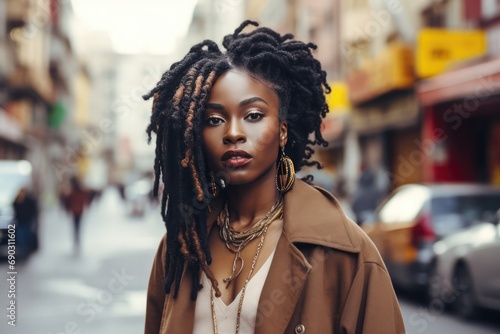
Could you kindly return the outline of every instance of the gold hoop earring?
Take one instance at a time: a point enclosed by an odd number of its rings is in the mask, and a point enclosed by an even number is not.
[[[277,190],[281,192],[285,193],[291,189],[292,189],[295,183],[296,176],[295,175],[295,171],[294,167],[293,162],[285,153],[285,149],[286,148],[282,147],[282,155],[279,161],[277,166],[276,183]]]
[[[211,190],[213,198],[215,198],[217,195],[217,188],[215,178],[213,173],[211,170],[210,174],[211,180]],[[212,213],[212,209],[209,203],[207,206],[209,214],[210,213]]]
[[[212,194],[214,198],[217,196],[217,186],[213,172],[211,172],[211,188]]]

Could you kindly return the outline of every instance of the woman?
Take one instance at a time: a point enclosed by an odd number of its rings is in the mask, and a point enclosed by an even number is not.
[[[74,248],[75,254],[79,255],[80,249],[81,234],[80,232],[81,228],[80,228],[82,217],[87,207],[90,203],[90,192],[84,189],[79,179],[74,175],[70,180],[71,190],[70,188],[69,193],[64,196],[64,200],[65,206],[67,210],[71,215],[73,219],[74,233]]]
[[[281,35],[266,27],[242,34],[244,28],[258,23],[246,20],[233,34],[224,37],[223,45],[228,52],[222,53],[214,42],[207,40],[192,47],[188,54],[165,73],[158,84],[145,98],[154,97],[152,117],[147,134],[156,133],[155,193],[161,180],[164,185],[161,211],[168,232],[161,242],[154,262],[149,283],[145,333],[405,333],[400,311],[387,271],[374,246],[360,229],[344,215],[335,198],[326,191],[309,185],[310,180],[295,180],[295,170],[320,164],[310,160],[314,145],[327,145],[320,133],[321,122],[327,111],[324,93],[329,91],[325,73],[312,55],[315,45],[294,41],[292,35]]]

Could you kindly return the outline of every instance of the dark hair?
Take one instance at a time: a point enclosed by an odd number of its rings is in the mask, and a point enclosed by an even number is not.
[[[192,287],[191,298],[195,300],[199,289],[198,274],[201,267],[212,283],[217,295],[221,296],[217,281],[208,266],[211,262],[208,240],[205,208],[213,202],[209,172],[202,150],[201,129],[204,109],[214,83],[220,75],[229,69],[235,68],[266,81],[279,97],[280,119],[287,121],[288,129],[287,155],[291,158],[297,171],[304,166],[322,167],[317,161],[310,161],[314,145],[328,146],[320,132],[320,125],[328,110],[324,94],[331,92],[326,80],[326,73],[311,52],[317,48],[314,44],[295,41],[292,34],[282,35],[268,28],[258,28],[248,33],[241,33],[248,25],[259,26],[255,21],[245,21],[230,35],[224,36],[223,45],[227,51],[223,54],[215,42],[207,40],[193,46],[182,60],[173,64],[154,88],[143,99],[154,97],[151,118],[147,131],[150,142],[152,132],[156,133],[156,153],[154,167],[155,176],[154,195],[158,194],[160,178],[164,185],[162,196],[161,214],[167,229],[167,244],[165,290],[168,295],[174,283],[174,299],[177,295],[185,263],[192,276]],[[303,180],[312,181],[312,177],[308,176]]]

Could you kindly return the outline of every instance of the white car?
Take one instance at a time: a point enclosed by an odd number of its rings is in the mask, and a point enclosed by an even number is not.
[[[148,207],[151,200],[151,193],[153,185],[151,179],[147,178],[143,178],[131,183],[125,187],[125,193],[124,193],[128,211],[130,215],[135,216],[142,217],[145,213]]]
[[[451,305],[458,314],[467,318],[471,318],[477,315],[478,308],[483,307],[500,311],[500,217],[496,217],[489,222],[478,223],[461,232],[454,234],[435,243],[433,247],[435,255],[434,269],[429,287],[429,295],[433,302],[440,302],[444,305]]]

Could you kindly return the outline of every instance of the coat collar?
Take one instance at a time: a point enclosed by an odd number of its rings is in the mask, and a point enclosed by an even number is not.
[[[346,222],[347,218],[342,210],[340,205],[332,194],[322,188],[315,186],[311,186],[301,180],[297,180],[292,190],[285,194],[284,201],[284,232],[292,243],[310,243],[350,252],[359,252],[359,248],[352,241]]]

